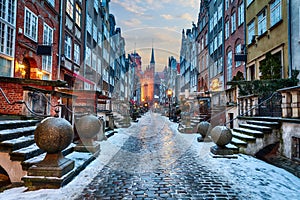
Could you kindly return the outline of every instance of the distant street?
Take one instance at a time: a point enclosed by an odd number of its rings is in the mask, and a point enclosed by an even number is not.
[[[158,114],[148,112],[139,122],[132,126],[128,132],[130,135],[128,139],[124,144],[121,149],[94,179],[84,190],[78,199],[169,199],[237,199],[238,195],[230,186],[228,182],[209,169],[203,163],[197,156],[196,152],[190,149],[190,145],[179,133],[174,131],[169,127],[170,123],[166,118]]]

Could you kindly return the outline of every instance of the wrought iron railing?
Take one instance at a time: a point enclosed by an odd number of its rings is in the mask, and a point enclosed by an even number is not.
[[[2,95],[7,103],[7,104],[12,105],[20,104],[24,104],[27,110],[32,114],[38,117],[49,117],[52,115],[47,115],[38,113],[32,110],[28,104],[23,100],[20,100],[12,102],[10,101],[1,87],[0,86],[0,91]],[[41,92],[37,91],[34,92],[41,94],[45,99],[50,106],[56,108],[60,107],[64,107],[68,112],[73,113],[73,111],[64,104],[59,104],[55,105],[50,102],[50,101],[46,96],[46,95]],[[57,110],[56,109],[56,114],[58,114]]]
[[[273,92],[270,96],[263,100],[263,98],[257,105],[253,105],[253,107],[252,107],[245,112],[229,121],[224,123],[224,126],[226,126],[231,123],[237,119],[238,119],[238,117],[247,115],[247,114],[252,112],[255,109],[261,109],[259,108],[263,105],[265,105],[270,101],[272,101],[274,97],[276,98],[281,97],[281,94],[278,92]],[[265,115],[258,115],[261,116],[267,116]],[[273,115],[270,116],[274,117]],[[270,108],[267,109],[270,110]],[[280,103],[281,105],[281,100]],[[267,113],[266,111],[265,114]],[[280,111],[279,113],[281,113]]]

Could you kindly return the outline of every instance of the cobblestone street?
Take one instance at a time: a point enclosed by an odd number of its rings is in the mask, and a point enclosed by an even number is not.
[[[170,123],[166,118],[156,113],[148,112],[140,121],[129,128],[129,137],[120,150],[112,159],[84,190],[78,199],[238,199],[238,192],[232,189],[228,181],[224,179],[215,172],[210,170],[190,147],[189,143],[181,137],[179,133],[174,131],[169,127]]]

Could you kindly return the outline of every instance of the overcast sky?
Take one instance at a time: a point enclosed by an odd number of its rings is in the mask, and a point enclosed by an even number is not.
[[[199,8],[200,4],[200,0],[112,0],[110,4],[110,13],[114,14],[117,26],[121,28],[122,35],[125,39],[126,45],[126,54],[131,53],[135,50],[142,58],[142,62],[143,68],[149,65],[152,45],[154,48],[155,59],[156,65],[156,71],[161,71],[167,64],[169,56],[174,56],[179,61],[180,48],[181,44],[181,37],[182,29],[188,29],[192,28],[192,22],[197,23]]]

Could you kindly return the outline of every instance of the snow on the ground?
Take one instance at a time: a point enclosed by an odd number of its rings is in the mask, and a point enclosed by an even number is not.
[[[203,164],[212,171],[221,176],[230,183],[233,188],[238,192],[242,199],[251,199],[255,200],[266,199],[274,199],[279,200],[284,199],[295,200],[300,198],[300,179],[288,172],[247,155],[239,154],[237,159],[219,158],[213,158],[210,155],[210,147],[214,145],[212,142],[197,142],[198,134],[183,134],[179,133],[185,141],[190,143],[190,148],[196,151],[199,158],[203,160]],[[25,187],[13,188],[0,193],[0,199],[13,200],[41,199],[54,200],[65,200],[74,199],[92,180],[118,151],[131,134],[129,129],[118,129],[118,133],[106,141],[101,142],[101,153],[93,162],[72,181],[67,185],[60,189],[45,189],[27,192]],[[171,127],[174,131],[177,131],[177,124],[173,123],[172,122]]]

